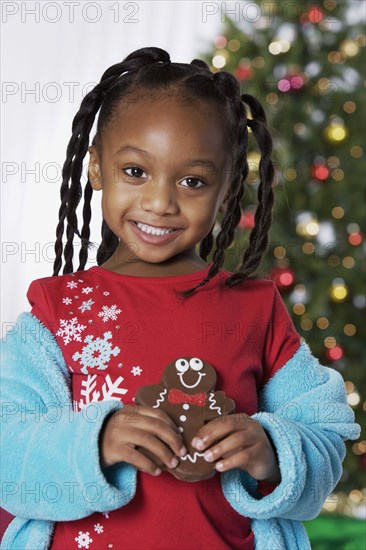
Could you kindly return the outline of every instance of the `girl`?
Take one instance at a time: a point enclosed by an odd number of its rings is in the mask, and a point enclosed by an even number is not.
[[[3,549],[192,549],[310,549],[301,520],[314,518],[339,480],[345,451],[344,439],[357,439],[359,431],[345,396],[343,378],[334,370],[321,366],[297,333],[273,282],[253,278],[266,247],[273,203],[271,141],[262,107],[254,97],[241,95],[237,79],[224,71],[212,74],[205,62],[171,63],[167,52],[154,47],[139,49],[105,71],[99,84],[85,97],[74,119],[63,172],[54,276],[33,281],[27,294],[32,310],[19,316],[16,328],[4,338],[3,349],[3,506],[15,516],[3,539]],[[187,453],[177,427],[161,410],[133,405],[138,387],[158,383],[165,366],[183,355],[204,359],[216,368],[219,388],[236,402],[237,413],[207,423],[195,436],[191,444],[215,465],[216,475],[208,480],[189,483],[178,480],[170,473]],[[248,133],[251,129],[261,153],[258,205],[248,247],[235,274],[222,270],[225,251],[234,239],[247,172]],[[96,266],[85,270],[89,243],[92,191],[102,191],[103,226]],[[76,210],[82,195],[80,183],[83,159],[90,150],[89,178],[84,190],[83,223],[80,231]],[[80,264],[76,272],[73,266],[73,235],[81,238]],[[213,229],[218,211],[222,214],[221,229],[216,239],[212,264],[206,260],[214,245]],[[100,108],[96,134],[89,148],[89,133]],[[65,260],[63,275],[59,277],[63,256]],[[62,244],[66,221],[66,246]]]

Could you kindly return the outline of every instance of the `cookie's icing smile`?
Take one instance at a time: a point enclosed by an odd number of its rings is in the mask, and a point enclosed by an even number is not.
[[[207,374],[200,372],[198,374],[198,380],[193,385],[189,385],[184,382],[183,377],[185,373],[177,373],[177,374],[179,377],[182,385],[186,388],[190,389],[194,388],[199,385],[203,376],[207,376],[205,375]]]

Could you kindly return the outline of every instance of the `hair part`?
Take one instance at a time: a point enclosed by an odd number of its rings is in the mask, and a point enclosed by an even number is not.
[[[229,175],[229,186],[225,210],[216,240],[212,264],[206,277],[193,288],[177,292],[184,298],[191,296],[218,273],[224,262],[226,250],[234,240],[235,232],[241,217],[241,201],[248,172],[247,156],[249,128],[253,134],[261,154],[259,169],[260,182],[257,191],[258,203],[248,245],[238,270],[225,280],[225,285],[232,287],[253,276],[267,247],[274,199],[273,189],[274,169],[272,158],[272,142],[263,108],[257,99],[247,94],[241,95],[238,81],[233,75],[225,71],[212,73],[204,61],[195,59],[189,64],[170,62],[169,54],[160,48],[148,47],[134,51],[121,62],[113,65],[105,71],[99,83],[84,98],[72,124],[72,135],[68,145],[62,172],[61,203],[56,231],[54,275],[58,275],[62,265],[62,255],[65,261],[63,274],[73,272],[73,241],[75,233],[81,240],[78,271],[84,270],[88,257],[88,250],[92,245],[90,239],[91,202],[93,191],[88,177],[83,193],[81,184],[82,164],[89,147],[90,133],[95,119],[99,110],[96,134],[91,142],[100,147],[104,134],[115,121],[118,111],[137,101],[155,101],[162,93],[176,96],[177,100],[188,103],[194,102],[198,107],[210,104],[215,106],[225,128],[232,153],[232,168]],[[97,264],[101,265],[112,256],[120,243],[103,218],[101,230],[102,239],[97,252]],[[199,256],[205,261],[214,246],[213,227],[207,236],[200,242]],[[84,200],[82,213],[83,225],[79,233],[76,211],[83,194]],[[63,238],[66,223],[66,244],[63,248]],[[250,119],[246,105],[251,113]]]

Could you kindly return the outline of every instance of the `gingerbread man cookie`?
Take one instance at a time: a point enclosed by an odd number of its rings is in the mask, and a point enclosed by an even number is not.
[[[191,446],[191,441],[201,427],[209,421],[221,416],[234,412],[235,404],[233,400],[227,397],[223,391],[215,391],[217,377],[214,368],[208,363],[196,357],[181,357],[170,363],[164,370],[160,385],[143,386],[138,390],[135,401],[139,404],[161,409],[174,421],[182,435],[188,454],[180,459],[178,466],[173,470],[169,470],[176,478],[187,481],[195,481],[207,479],[213,476],[216,471],[213,464],[204,460],[203,453],[196,450]]]

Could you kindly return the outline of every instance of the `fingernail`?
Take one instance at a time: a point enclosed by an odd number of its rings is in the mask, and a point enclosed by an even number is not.
[[[158,468],[153,472],[154,477],[155,476],[157,476],[161,474],[162,472],[162,470]]]
[[[174,468],[178,465],[179,461],[175,456],[171,461],[170,464],[170,468]]]
[[[183,446],[180,450],[179,453],[180,456],[182,457],[186,455],[188,451],[187,451],[186,447]]]
[[[192,446],[199,450],[203,450],[204,446],[204,442],[200,439],[195,437],[192,441]]]
[[[206,451],[204,454],[204,459],[209,462],[213,460],[213,453],[210,451]]]
[[[215,467],[218,471],[222,471],[224,468],[224,464],[222,462],[218,462]]]

